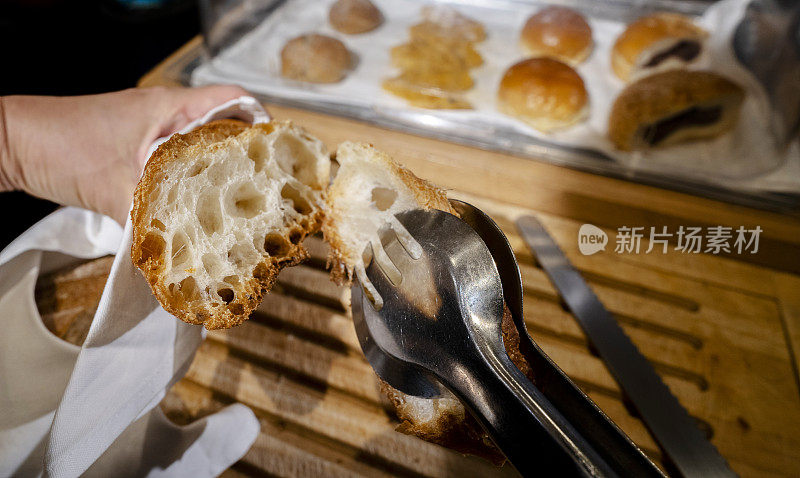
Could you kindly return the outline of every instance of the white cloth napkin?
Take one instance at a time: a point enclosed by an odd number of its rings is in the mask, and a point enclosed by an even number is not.
[[[161,309],[140,272],[131,264],[131,224],[128,218],[124,231],[110,218],[76,208],[64,208],[37,223],[0,253],[0,307],[4,332],[0,336],[0,476],[172,476],[216,476],[241,457],[252,446],[261,426],[251,410],[238,403],[183,428],[169,422],[157,406],[168,388],[184,375],[204,335],[203,329],[180,321]],[[65,265],[71,258],[90,258],[117,253],[88,336],[81,349],[62,341],[46,330],[37,311],[33,293],[38,273]],[[222,104],[180,131],[185,132],[216,118],[237,118],[256,123],[270,120],[258,101],[248,96]],[[167,138],[162,138],[153,145],[151,151]]]

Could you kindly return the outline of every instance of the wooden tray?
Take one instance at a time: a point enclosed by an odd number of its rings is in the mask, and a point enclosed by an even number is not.
[[[662,455],[639,419],[626,409],[619,389],[598,357],[592,355],[576,321],[561,305],[557,294],[515,231],[511,220],[521,213],[536,215],[685,406],[711,436],[714,443],[741,476],[800,476],[800,395],[797,354],[800,341],[800,276],[781,271],[800,271],[800,220],[796,217],[763,212],[456,145],[388,131],[355,122],[304,111],[268,106],[275,118],[291,118],[322,139],[331,149],[344,139],[369,141],[394,156],[421,176],[453,190],[450,196],[467,200],[489,213],[505,230],[518,256],[525,286],[525,317],[534,338],[580,387],[657,462]],[[186,376],[170,392],[161,405],[172,419],[185,423],[237,401],[250,406],[261,420],[262,430],[254,446],[228,473],[232,475],[315,476],[493,476],[514,473],[393,431],[396,423],[382,402],[374,375],[362,356],[350,321],[348,291],[329,282],[325,269],[326,247],[318,236],[306,241],[313,260],[281,273],[277,286],[250,320],[238,328],[210,333]],[[759,253],[724,256],[679,253],[615,254],[612,247],[589,257],[577,251],[577,230],[586,221],[613,233],[621,226],[704,226],[711,225],[763,227]],[[143,79],[141,86],[175,83],[162,72],[181,56],[179,52]]]
[[[210,332],[185,378],[172,389],[161,405],[173,420],[185,424],[237,400],[251,407],[259,416],[263,428],[255,445],[232,470],[248,474],[266,473],[278,476],[451,476],[495,476],[512,472],[393,431],[396,423],[383,405],[374,374],[361,355],[349,315],[349,292],[331,283],[324,269],[327,247],[318,236],[305,242],[313,257],[308,263],[282,272],[277,285],[247,323],[233,329]],[[597,293],[669,385],[741,476],[795,476],[800,470],[800,400],[782,315],[783,304],[778,297],[701,279],[648,264],[609,255],[582,257],[573,244],[579,223],[544,214],[537,214],[574,263],[582,270]],[[519,257],[525,290],[525,317],[533,337],[579,386],[657,462],[662,455],[640,421],[627,411],[617,386],[599,359],[592,355],[575,320],[561,307],[558,296],[511,226],[511,218],[523,210],[465,194],[455,194],[487,210],[505,230]],[[712,267],[723,258],[694,257]],[[733,266],[733,270],[746,274],[752,266]],[[797,285],[800,280],[792,278],[785,286]]]

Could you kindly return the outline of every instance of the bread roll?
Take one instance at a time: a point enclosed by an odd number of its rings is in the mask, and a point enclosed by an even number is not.
[[[711,72],[671,70],[646,77],[630,85],[617,97],[610,112],[608,131],[609,138],[620,150],[638,150],[669,145],[689,140],[714,137],[730,129],[736,124],[744,97],[743,89],[728,79]]]
[[[581,14],[569,8],[558,6],[550,6],[541,10],[529,18],[523,27],[520,36],[520,43],[525,52],[535,57],[544,56],[554,58],[574,66],[585,60],[589,55],[593,47],[592,31],[589,25]]]
[[[131,249],[132,261],[143,273],[156,297],[165,310],[188,323],[205,325],[208,329],[227,328],[243,322],[271,287],[281,268],[299,263],[308,255],[300,244],[306,236],[320,228],[324,195],[330,173],[330,159],[321,142],[289,123],[275,122],[251,126],[239,121],[225,120],[210,123],[185,135],[175,134],[152,154],[136,189],[132,213],[133,237]]]
[[[417,208],[442,210],[455,214],[443,190],[417,177],[385,154],[375,149],[371,145],[346,142],[339,146],[336,155],[340,167],[330,188],[326,203],[327,212],[322,231],[331,248],[332,278],[339,283],[346,283],[356,274],[364,284],[365,274],[362,254],[368,244],[380,245],[378,231],[382,226],[396,222],[395,214]],[[459,451],[484,457],[497,464],[503,463],[504,458],[475,420],[456,397],[447,391],[440,397],[431,399],[409,396],[382,382],[381,389],[394,406],[401,423],[398,430]],[[519,349],[519,337],[509,310],[505,308],[502,323],[504,345],[511,360],[530,380],[534,380],[529,366]]]
[[[536,129],[546,132],[569,126],[585,119],[588,115],[589,101],[584,82],[575,70],[560,61],[548,58],[532,58],[516,63],[507,70],[501,80],[498,92],[498,106],[501,112],[514,116],[527,123]]]
[[[677,13],[656,13],[639,19],[629,25],[617,39],[612,49],[611,65],[616,75],[625,81],[650,73],[683,66],[693,61],[701,55],[704,41],[708,35],[706,31],[694,24],[691,19]]]
[[[292,39],[286,43],[281,52],[282,76],[290,79],[315,83],[334,83],[342,80],[353,67],[353,58],[351,53],[342,42],[337,39],[328,36],[317,34],[307,34]]]
[[[373,3],[368,0],[338,0],[331,7],[329,11],[329,21],[332,27],[338,31],[347,34],[355,34],[364,33],[373,30],[381,25],[384,19],[379,9]]]

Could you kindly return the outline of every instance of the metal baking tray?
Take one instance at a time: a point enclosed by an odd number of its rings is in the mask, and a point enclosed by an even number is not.
[[[743,188],[742,181],[747,176],[727,177],[723,169],[719,174],[697,173],[690,170],[661,171],[643,170],[618,161],[597,149],[553,142],[520,129],[503,127],[471,117],[463,120],[456,114],[410,107],[393,107],[361,101],[345,96],[327,95],[323,98],[272,93],[237,71],[224,71],[225,80],[243,85],[266,102],[301,108],[364,121],[374,125],[524,157],[591,172],[671,189],[743,205],[784,212],[800,212],[800,192],[776,192]],[[205,68],[226,51],[247,40],[248,36],[271,20],[274,24],[297,0],[248,1],[224,0],[202,0],[201,6],[204,40],[203,47],[186,52],[168,73],[184,84],[198,84],[195,75],[198,68]],[[769,31],[774,39],[774,17],[783,7],[800,16],[800,8],[777,5],[770,0],[756,0],[750,4],[732,46],[743,65],[752,68],[755,77],[762,81],[772,104],[783,106],[772,111],[774,141],[781,142],[796,140],[798,114],[791,87],[794,71],[785,54],[779,59],[783,68],[779,70],[757,53],[765,47],[764,32]],[[505,8],[517,8],[526,16],[544,4],[564,4],[580,10],[592,21],[612,20],[626,22],[653,11],[674,11],[693,16],[701,16],[712,2],[667,0],[649,1],[614,0],[606,2],[571,0],[545,2],[514,0],[476,0],[430,1],[400,0],[412,18],[418,18],[421,5],[436,3],[446,4],[459,10]],[[755,173],[762,174],[782,166],[777,162]],[[396,45],[405,40],[395,34],[391,40]],[[797,28],[796,24],[784,22],[783,28]],[[782,92],[782,98],[770,93],[778,90]],[[793,35],[781,36],[789,43]],[[492,25],[487,25],[488,34],[492,35]],[[787,101],[787,89],[792,100]]]

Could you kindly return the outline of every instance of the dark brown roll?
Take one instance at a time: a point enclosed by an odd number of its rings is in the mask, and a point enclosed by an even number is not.
[[[338,31],[347,34],[356,34],[363,33],[374,30],[382,24],[384,19],[382,13],[373,3],[368,0],[339,0],[331,6],[329,13],[329,21],[332,27]]]
[[[296,80],[317,83],[332,83],[340,81],[344,78],[352,67],[353,59],[350,52],[342,42],[334,38],[318,34],[307,34],[292,39],[286,43],[281,52],[282,69],[281,73],[283,77]]]

